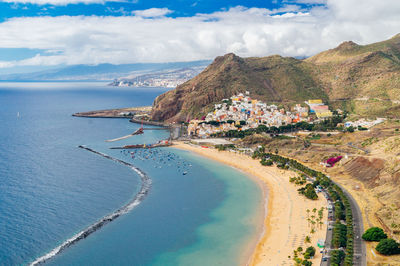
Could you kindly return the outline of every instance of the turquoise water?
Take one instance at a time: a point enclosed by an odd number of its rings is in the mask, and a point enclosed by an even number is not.
[[[238,171],[187,152],[168,148],[159,149],[150,157],[144,151],[134,157],[119,150],[107,149],[114,145],[103,140],[126,135],[140,127],[123,119],[91,119],[71,117],[72,112],[133,106],[150,105],[155,97],[166,89],[117,89],[91,83],[20,83],[14,84],[0,83],[0,254],[0,265],[26,264],[45,254],[78,232],[130,201],[140,189],[140,177],[130,168],[76,147],[83,144],[133,164],[143,170],[153,180],[150,192],[140,205],[64,251],[47,263],[57,265],[237,265],[243,262],[241,255],[249,242],[254,239],[261,224],[260,215],[262,211],[262,193],[258,185]],[[117,144],[151,143],[167,137],[167,131],[147,131],[144,135],[134,137]],[[169,162],[165,158],[175,158]]]

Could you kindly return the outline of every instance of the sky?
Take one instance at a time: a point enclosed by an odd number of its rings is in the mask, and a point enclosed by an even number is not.
[[[120,64],[147,62],[174,62],[210,59],[232,52],[244,57],[279,54],[283,56],[306,57],[337,46],[344,41],[351,40],[360,44],[366,44],[387,39],[400,33],[400,0],[249,0],[243,1],[233,0],[87,0],[0,0],[0,72],[22,69],[42,69],[47,67],[83,64],[95,65],[103,63]]]

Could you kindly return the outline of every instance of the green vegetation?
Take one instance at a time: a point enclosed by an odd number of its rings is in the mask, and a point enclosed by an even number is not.
[[[304,185],[306,182],[306,176],[304,175],[300,177],[293,177],[289,178],[289,182],[294,183],[297,185]]]
[[[365,139],[361,144],[363,148],[364,147],[370,145],[379,141],[378,138],[374,137],[372,137],[370,138]]]
[[[302,253],[303,249],[302,247],[298,247],[297,249],[293,251],[293,259],[296,265],[301,266],[299,265],[311,266],[312,264],[312,262],[307,259],[309,259],[315,255],[315,251],[316,251],[314,247],[310,246],[311,247],[308,247],[304,253]],[[301,256],[302,254],[303,258]],[[288,257],[290,257],[289,255]]]
[[[366,230],[366,231],[362,236],[363,239],[367,241],[379,241],[383,239],[386,239],[387,237],[386,233],[381,228],[377,227],[373,227]]]
[[[261,159],[260,163],[264,166],[269,166],[273,165],[273,161],[271,160],[265,160],[264,158],[262,159]]]
[[[234,149],[236,148],[234,144],[228,144],[222,145],[224,144],[217,144],[219,145],[215,145],[215,148],[219,150],[220,151],[222,151],[230,149]]]
[[[228,99],[221,102],[228,104],[227,105],[227,106],[231,106],[232,104],[232,100],[230,99]]]
[[[307,139],[312,140],[317,140],[321,138],[321,135],[319,134],[311,134],[307,136]]]
[[[345,114],[341,116],[337,115],[331,118],[324,120],[319,123],[311,124],[303,121],[294,124],[284,125],[279,127],[271,126],[273,127],[268,127],[264,125],[260,125],[256,128],[253,128],[239,131],[237,130],[231,130],[224,132],[220,132],[210,135],[214,137],[243,138],[250,135],[254,134],[267,133],[279,138],[286,139],[291,138],[291,137],[279,135],[280,134],[298,131],[300,130],[315,131],[341,130],[341,127],[337,127],[338,124],[343,122],[347,115]],[[209,121],[208,124],[217,125],[224,122]],[[314,139],[318,139],[322,137],[318,134],[314,135]]]
[[[351,126],[347,128],[347,132],[353,133],[355,131],[353,126]]]
[[[305,187],[298,189],[298,192],[303,195],[310,199],[314,200],[318,199],[318,195],[316,193],[314,188],[312,184],[307,184]]]
[[[335,203],[335,218],[338,220],[344,220],[345,218],[344,207],[342,202],[339,201]]]
[[[399,243],[398,244],[395,240],[388,238],[390,239],[384,239],[380,240],[379,244],[377,245],[376,249],[380,254],[387,255],[391,255],[400,254],[400,250]]]
[[[311,246],[307,248],[305,253],[304,254],[304,258],[306,259],[310,259],[308,258],[314,257],[315,253],[315,251],[316,251],[314,247]]]
[[[345,255],[344,251],[340,250],[333,250],[331,253],[331,258],[330,263],[331,261],[331,266],[337,266],[341,265],[341,263],[345,257]]]
[[[347,229],[346,225],[339,223],[341,222],[336,222],[333,228],[332,246],[335,248],[339,248],[341,247],[345,248],[347,243],[347,239],[346,235],[347,233]]]

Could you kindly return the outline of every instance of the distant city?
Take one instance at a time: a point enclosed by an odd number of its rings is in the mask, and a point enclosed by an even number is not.
[[[198,66],[192,67],[169,70],[153,73],[116,79],[110,84],[111,86],[126,87],[159,87],[174,88],[183,83],[193,78],[199,74],[203,70],[205,66]]]

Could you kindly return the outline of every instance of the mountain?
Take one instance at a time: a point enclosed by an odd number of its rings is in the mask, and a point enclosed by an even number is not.
[[[241,58],[231,53],[224,56],[217,57],[206,69],[197,76],[174,89],[163,94],[156,98],[153,105],[152,119],[157,120],[178,121],[186,121],[192,118],[200,117],[212,109],[213,104],[239,92],[250,91],[252,97],[261,100],[286,105],[314,98],[321,98],[335,108],[339,108],[363,115],[379,115],[388,114],[399,116],[400,100],[400,33],[389,40],[368,45],[359,45],[353,42],[344,42],[336,48],[323,52],[306,59],[298,59],[276,55],[258,58]]]
[[[337,106],[362,115],[368,115],[372,114],[381,115],[389,113],[394,115],[399,112],[400,94],[400,33],[389,40],[368,45],[358,45],[353,42],[344,42],[336,48],[323,52],[305,60],[305,61],[314,65],[314,71],[313,75],[319,79],[330,99]]]
[[[203,66],[209,63],[209,61],[195,61],[191,62],[156,63],[147,63],[125,64],[116,65],[110,64],[88,65],[75,65],[57,68],[41,71],[29,73],[18,73],[14,74],[0,75],[0,80],[25,81],[63,80],[113,80],[113,79],[130,75],[140,75],[160,71],[166,71],[172,69],[191,67]]]

